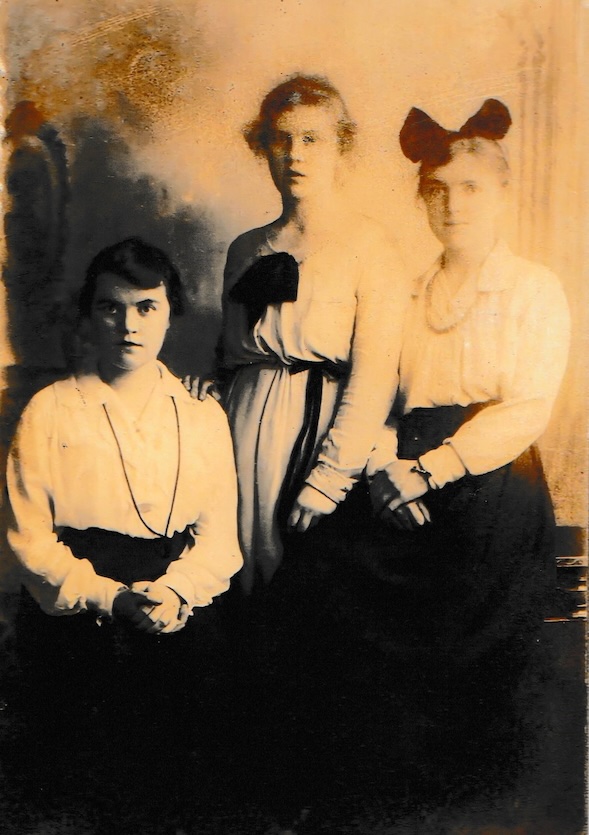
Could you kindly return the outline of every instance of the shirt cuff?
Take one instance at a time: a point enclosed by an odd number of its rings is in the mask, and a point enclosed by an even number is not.
[[[356,480],[319,461],[307,478],[305,483],[314,488],[337,504],[344,500]]]
[[[158,579],[182,598],[190,608],[209,606],[215,597],[228,590],[230,583],[229,579],[220,579],[203,567],[195,572],[191,572],[190,578],[181,572],[177,571],[167,573]]]
[[[420,456],[419,460],[423,468],[431,474],[430,483],[434,489],[439,489],[443,487],[448,483],[457,481],[465,475],[467,471],[462,461],[449,441],[445,441],[442,445]]]
[[[120,582],[97,574],[89,561],[81,558],[76,566],[76,571],[71,571],[59,589],[54,608],[56,612],[68,613],[72,614],[87,610],[92,610],[103,616],[112,617],[113,601],[120,589],[124,587]]]

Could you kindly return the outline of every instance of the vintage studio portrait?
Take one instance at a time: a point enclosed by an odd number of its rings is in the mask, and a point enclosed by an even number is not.
[[[587,50],[589,3],[577,0],[7,0],[0,9],[0,490],[0,831],[1,835],[578,835],[586,832],[587,314]]]

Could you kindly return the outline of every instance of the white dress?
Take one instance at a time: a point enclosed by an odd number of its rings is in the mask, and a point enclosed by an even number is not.
[[[229,298],[230,290],[253,262],[274,252],[267,240],[267,228],[254,229],[238,238],[230,247],[225,273],[222,366],[232,374],[225,402],[234,441],[239,487],[239,528],[245,563],[240,576],[246,590],[251,589],[257,569],[268,583],[281,561],[282,549],[276,509],[293,447],[304,422],[308,369],[291,373],[296,363],[335,363],[346,375],[338,380],[324,374],[320,417],[315,447],[316,458],[305,481],[337,503],[343,500],[362,470],[395,396],[403,314],[410,292],[399,253],[377,225],[358,216],[334,232],[331,238],[300,262],[297,301],[270,305],[250,330],[244,306]]]

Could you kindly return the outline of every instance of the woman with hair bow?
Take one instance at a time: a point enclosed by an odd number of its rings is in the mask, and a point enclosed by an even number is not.
[[[490,764],[501,781],[517,763],[518,721],[514,694],[532,657],[554,579],[554,513],[535,443],[545,429],[565,369],[569,339],[569,309],[558,278],[545,267],[514,255],[499,235],[499,220],[508,195],[509,169],[502,141],[512,121],[506,105],[490,98],[460,130],[446,131],[420,110],[412,108],[399,134],[402,152],[419,165],[419,193],[443,252],[432,267],[416,280],[405,322],[397,401],[367,469],[375,521],[367,525],[368,505],[360,490],[351,496],[337,523],[347,558],[349,619],[339,638],[361,661],[363,689],[358,700],[348,699],[347,725],[368,727],[365,735],[375,738],[367,773],[382,781],[378,752],[409,781],[413,766],[416,785],[435,803],[460,786],[485,783]],[[385,717],[395,714],[406,719],[392,725]],[[362,768],[354,751],[354,772]],[[370,720],[365,718],[366,703],[371,705]]]

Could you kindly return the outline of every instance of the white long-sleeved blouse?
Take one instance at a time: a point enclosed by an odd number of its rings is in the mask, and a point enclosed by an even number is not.
[[[512,254],[505,242],[500,241],[489,255],[471,287],[462,288],[455,300],[456,326],[436,330],[438,318],[453,312],[447,303],[442,311],[435,309],[436,297],[428,287],[441,266],[441,260],[416,281],[406,320],[400,364],[400,397],[405,415],[416,408],[495,401],[463,425],[439,447],[421,456],[420,460],[438,486],[457,479],[466,472],[477,475],[494,470],[513,460],[538,439],[546,427],[567,361],[570,333],[570,319],[568,305],[558,278],[547,268]],[[369,474],[386,466],[396,455],[396,437],[393,417],[374,451],[369,464]]]
[[[192,607],[209,605],[213,597],[228,589],[230,577],[243,565],[237,537],[237,489],[232,444],[224,412],[211,397],[203,402],[191,398],[178,380],[159,362],[160,377],[140,418],[132,423],[116,392],[93,373],[55,383],[35,395],[24,412],[8,457],[7,478],[10,513],[8,540],[20,564],[23,582],[46,612],[52,614],[71,614],[88,609],[111,615],[114,596],[121,585],[117,580],[97,575],[88,559],[78,559],[57,537],[64,526],[83,530],[95,527],[147,539],[166,533],[176,478],[178,482],[167,536],[190,526],[196,543],[169,566],[162,580]],[[142,523],[132,498],[151,531]]]

